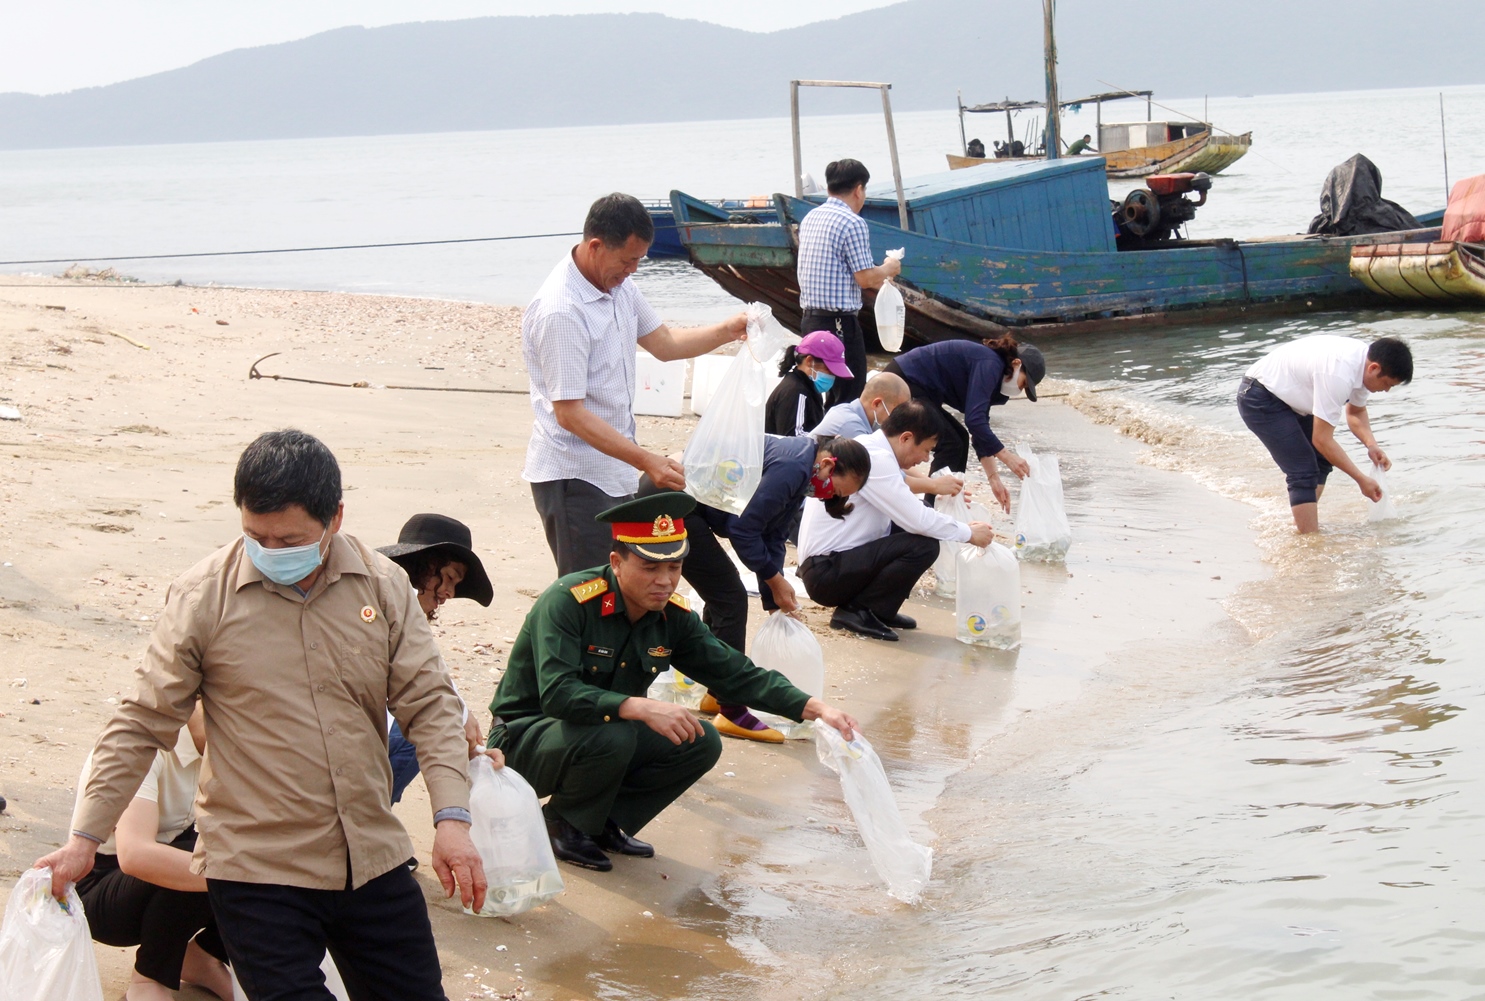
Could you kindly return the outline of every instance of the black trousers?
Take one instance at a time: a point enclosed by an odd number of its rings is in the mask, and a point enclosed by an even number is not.
[[[825,606],[866,608],[879,617],[895,615],[922,575],[934,562],[940,551],[940,541],[924,536],[896,531],[887,536],[853,549],[809,558],[800,566],[800,576],[810,597]]]
[[[331,1001],[320,966],[328,948],[353,1001],[447,1001],[426,903],[417,881],[402,864],[358,888],[334,891],[213,879],[208,878],[208,894],[236,976],[251,1001]]]
[[[639,721],[624,720],[595,724],[580,724],[547,717],[493,726],[489,745],[503,749],[509,765],[527,779],[539,797],[552,796],[546,808],[589,835],[599,835],[610,818],[627,834],[637,833],[715,765],[721,754],[721,738],[709,723],[701,722],[703,736],[677,745]]]
[[[702,613],[703,620],[718,638],[740,652],[745,652],[746,632],[749,607],[747,592],[737,568],[704,520],[694,514],[686,518],[686,527],[691,546],[683,564],[682,575],[705,603]],[[760,600],[767,612],[776,608],[771,591],[759,581]]]
[[[1299,414],[1274,395],[1259,381],[1243,378],[1237,397],[1237,405],[1244,423],[1261,441],[1286,477],[1290,506],[1318,502],[1318,488],[1326,483],[1334,467],[1313,445],[1313,416]]]
[[[98,854],[92,871],[77,884],[93,940],[115,947],[138,946],[134,967],[137,972],[173,990],[179,990],[181,969],[188,945],[194,939],[205,952],[226,963],[228,955],[218,934],[207,893],[171,890],[123,873],[115,855]],[[198,832],[192,826],[171,842],[171,847],[193,852]]]
[[[852,373],[851,379],[837,378],[827,395],[825,405],[827,410],[839,403],[857,400],[866,383],[867,359],[863,333],[857,313],[846,313],[807,309],[803,312],[800,332],[802,336],[817,330],[829,330],[842,340],[845,350],[845,363]]]
[[[970,438],[967,428],[943,406],[932,402],[925,397],[923,388],[906,378],[895,360],[890,360],[883,369],[902,378],[907,382],[913,398],[922,403],[935,413],[940,425],[938,440],[930,461],[930,476],[942,468],[957,473],[964,473],[967,468],[970,444]],[[932,497],[925,497],[925,502],[931,505]]]
[[[549,546],[557,565],[558,576],[608,564],[612,541],[610,527],[594,520],[595,515],[633,496],[609,496],[597,487],[579,478],[531,483],[532,494]]]

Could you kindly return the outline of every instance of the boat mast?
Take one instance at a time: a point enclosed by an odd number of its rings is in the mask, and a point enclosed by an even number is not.
[[[1060,158],[1060,115],[1056,71],[1056,47],[1054,34],[1055,0],[1042,0],[1044,12],[1044,38],[1046,73],[1046,103],[1047,115],[1045,132],[1046,138],[1046,158],[1051,161]]]

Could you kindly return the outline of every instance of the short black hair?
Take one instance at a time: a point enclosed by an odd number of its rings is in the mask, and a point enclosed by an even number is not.
[[[1413,376],[1413,359],[1411,351],[1406,342],[1394,337],[1383,337],[1372,342],[1367,351],[1367,361],[1379,363],[1383,375],[1398,380],[1404,384],[1410,383]]]
[[[828,164],[825,173],[828,193],[837,195],[849,193],[857,187],[868,183],[870,179],[869,171],[861,162],[854,159],[842,159]]]
[[[623,247],[632,236],[639,236],[646,244],[654,241],[654,225],[648,211],[638,199],[628,194],[616,192],[598,198],[589,209],[583,228],[583,237],[585,241],[597,238],[610,248]]]
[[[450,564],[462,561],[446,550],[434,547],[392,558],[406,572],[415,591],[422,591],[435,587],[441,582],[443,569]]]
[[[340,469],[332,452],[317,438],[296,428],[263,433],[247,447],[239,458],[234,477],[234,505],[255,514],[274,513],[296,503],[323,525],[328,526],[335,516],[343,496]]]
[[[919,443],[938,438],[941,432],[941,422],[933,410],[921,400],[910,400],[901,404],[890,413],[881,428],[888,439],[896,438],[905,432],[911,433],[915,441]]]

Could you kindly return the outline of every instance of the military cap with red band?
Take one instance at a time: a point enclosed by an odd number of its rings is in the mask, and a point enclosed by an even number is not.
[[[609,524],[613,538],[644,559],[657,562],[683,559],[689,550],[684,518],[694,510],[696,502],[690,495],[676,491],[665,491],[624,502],[598,514],[595,520]]]

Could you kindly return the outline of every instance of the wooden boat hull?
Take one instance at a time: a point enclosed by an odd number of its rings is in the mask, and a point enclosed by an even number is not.
[[[1204,133],[1200,135],[1151,146],[1102,153],[1108,176],[1112,178],[1135,178],[1167,173],[1194,172],[1219,173],[1246,155],[1251,145],[1251,133],[1235,136]],[[1007,164],[1042,158],[1036,157],[1002,158],[972,158],[947,153],[946,157],[950,170],[990,164]]]
[[[1485,303],[1485,248],[1475,245],[1450,242],[1378,244],[1354,248],[1350,261],[1351,273],[1377,295],[1402,302]]]
[[[1379,304],[1377,290],[1352,272],[1355,251],[1374,244],[1427,245],[1439,231],[1333,238],[1286,237],[1251,241],[1190,241],[1155,250],[1074,253],[995,248],[939,239],[868,221],[874,257],[880,258],[889,247],[907,248],[899,284],[907,309],[907,337],[920,343],[951,337],[983,337],[1007,330],[1042,333],[1123,328],[1134,324],[1188,322],[1254,313],[1291,313]],[[693,264],[738,298],[768,303],[782,322],[797,329],[801,313],[795,269],[798,219],[814,205],[785,196],[775,196],[781,225],[741,225],[693,211],[683,193],[672,194],[680,236]],[[871,328],[869,307],[862,312],[863,326]]]

